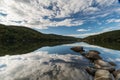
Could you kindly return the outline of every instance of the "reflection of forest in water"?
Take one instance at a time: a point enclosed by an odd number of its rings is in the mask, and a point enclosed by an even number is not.
[[[66,41],[67,42],[63,42],[55,41],[57,42],[53,41],[55,42],[25,42],[19,43],[21,42],[13,43],[0,43],[0,56],[9,55],[23,54],[31,52],[45,46],[53,46],[63,44],[73,43],[72,42]]]
[[[0,43],[0,56],[9,55],[23,54],[31,52],[36,50],[42,47],[47,46],[54,46],[64,44],[72,43],[74,42],[64,41],[65,42],[57,41],[54,41],[50,42],[25,42],[19,43],[21,42],[13,43]],[[100,46],[111,49],[116,50],[120,50],[120,43],[111,42],[113,43],[105,42],[100,43],[102,42],[93,42],[89,44]]]
[[[94,45],[95,45],[107,48],[115,50],[120,50],[120,42],[89,42],[89,44]]]

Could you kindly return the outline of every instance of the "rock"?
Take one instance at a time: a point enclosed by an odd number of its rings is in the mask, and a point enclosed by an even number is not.
[[[91,60],[94,60],[103,59],[99,56],[100,52],[94,50],[90,50],[86,55],[86,59],[87,58]]]
[[[112,77],[112,73],[111,75],[110,72],[106,70],[97,70],[95,74],[95,76],[94,80],[114,80],[113,75]]]
[[[75,46],[77,47],[73,47],[70,49],[76,52],[82,52],[86,51],[82,49],[84,48],[80,46]]]
[[[101,53],[95,50],[90,50],[88,53],[100,54]]]
[[[113,66],[118,66],[113,62],[107,62]]]
[[[115,80],[120,80],[120,69],[119,69],[115,71],[114,70],[113,74],[115,78]]]
[[[95,68],[100,69],[101,67],[99,64],[95,64]]]
[[[90,75],[94,76],[96,71],[97,70],[92,68],[88,67],[87,66],[86,70]]]
[[[117,74],[120,74],[120,69],[119,69],[115,71],[114,70],[113,74],[116,78]]]
[[[99,69],[103,69],[108,70],[111,72],[115,71],[115,67],[110,64],[109,63],[102,60],[95,60],[94,62],[95,68]]]
[[[116,74],[118,75],[115,77],[115,80],[120,80],[120,74]]]
[[[99,59],[101,60],[96,60],[95,59],[94,64],[97,64],[101,66],[102,67],[111,67],[112,65],[107,62],[104,62],[106,61]]]

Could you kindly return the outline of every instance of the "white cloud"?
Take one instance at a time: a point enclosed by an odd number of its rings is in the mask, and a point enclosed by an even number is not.
[[[72,34],[66,36],[69,36],[78,37],[83,38],[93,35],[101,34],[102,33],[110,31],[116,30],[120,29],[120,28],[117,24],[117,27],[112,26],[114,27],[103,27],[105,28],[100,31],[96,32],[92,32],[79,34]],[[82,30],[81,28],[81,31],[88,31],[83,29],[84,30]]]
[[[120,23],[120,19],[108,19],[107,22],[110,23],[114,23],[112,22],[119,23]]]
[[[91,31],[89,30],[91,29],[79,29],[76,31],[81,32]]]
[[[102,32],[95,33],[91,32],[89,33],[77,34],[71,34],[66,36],[70,36],[77,37],[84,38],[88,36],[93,35],[100,34]]]
[[[5,0],[0,0],[0,12],[5,12],[3,13],[8,14],[7,16],[3,17],[0,16],[0,23],[8,25],[21,25],[30,27],[34,28],[35,27],[42,29],[45,27],[46,28],[50,26],[50,27],[59,26],[75,26],[82,25],[86,20],[87,22],[86,18],[87,17],[87,19],[92,18],[90,17],[101,15],[106,13],[106,6],[107,7],[113,7],[114,3],[118,2],[115,0],[80,0],[45,0],[11,0],[13,1]],[[110,14],[111,13],[115,10],[107,10]],[[21,21],[21,23],[16,23],[16,21]],[[79,15],[76,17],[73,16],[77,14]],[[101,12],[100,13],[100,14],[97,13]],[[91,16],[87,16],[88,15],[89,15]]]
[[[100,10],[96,7],[90,7],[84,10],[84,14],[89,15],[96,13],[96,12]]]
[[[110,3],[109,0],[103,0],[105,1],[101,0],[96,0],[97,3],[100,3],[98,4],[104,6],[102,5],[106,6],[104,5],[108,6],[113,4],[114,1],[115,3],[115,0],[110,0]]]

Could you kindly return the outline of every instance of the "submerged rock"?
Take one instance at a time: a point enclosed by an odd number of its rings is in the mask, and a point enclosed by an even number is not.
[[[85,50],[84,51],[82,46],[75,46],[77,47],[73,47],[70,49],[76,52],[84,52]]]
[[[97,70],[95,74],[95,76],[94,80],[114,80],[113,75],[112,77],[112,73],[111,75],[110,72],[106,70]]]

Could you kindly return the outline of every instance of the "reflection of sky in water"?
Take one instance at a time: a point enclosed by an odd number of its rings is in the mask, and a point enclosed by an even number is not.
[[[96,50],[102,53],[100,54],[104,60],[108,61],[112,61],[116,63],[117,63],[118,67],[120,66],[120,51],[118,50],[114,50],[101,47],[87,44],[88,43],[81,42],[79,43],[67,44],[59,46],[51,47],[44,47],[40,49],[36,50],[37,51],[48,51],[50,55],[51,54],[55,53],[58,54],[68,54],[79,55],[79,54],[69,49],[74,46],[83,46],[86,51],[92,50]]]
[[[85,43],[75,43],[71,44],[67,44],[59,46],[49,47],[44,47],[33,52],[27,54],[10,56],[9,55],[1,57],[0,58],[0,80],[79,80],[81,77],[81,80],[90,80],[90,76],[87,74],[85,72],[82,68],[88,66],[89,64],[88,60],[87,60],[78,53],[72,51],[72,50],[69,49],[74,46],[83,46],[86,51],[93,50],[97,50],[101,52],[101,56],[102,56],[104,60],[111,61],[117,63],[118,67],[120,66],[120,51],[114,50],[112,50],[96,46],[87,44]]]
[[[0,58],[0,80],[2,79],[3,80],[79,80],[81,78],[83,80],[91,80],[90,77],[83,68],[89,64],[88,61],[81,56],[68,54],[64,55],[51,54],[47,54],[49,53],[44,51],[43,52],[39,51],[40,52],[35,52],[27,54],[22,55],[6,56]]]

